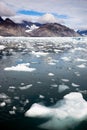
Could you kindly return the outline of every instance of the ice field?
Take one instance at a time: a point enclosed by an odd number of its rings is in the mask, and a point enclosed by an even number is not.
[[[63,37],[55,38],[57,37],[52,38],[48,37],[44,38],[34,37],[35,38],[15,37],[0,37],[0,128],[8,128],[12,130],[18,129],[21,130],[27,129],[32,130],[41,130],[45,129],[50,130],[87,130],[87,38],[85,37]]]

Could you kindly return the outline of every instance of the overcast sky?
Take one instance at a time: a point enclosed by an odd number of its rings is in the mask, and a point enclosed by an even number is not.
[[[9,17],[17,22],[18,22],[24,19],[30,21],[28,20],[36,21],[40,21],[41,23],[50,22],[58,22],[62,24],[64,24],[74,29],[87,29],[87,0],[0,0],[0,16],[2,16]]]

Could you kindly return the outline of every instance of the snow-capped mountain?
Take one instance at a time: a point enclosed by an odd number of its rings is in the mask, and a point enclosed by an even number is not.
[[[30,26],[27,25],[26,28],[27,28],[25,32],[27,32],[27,33],[39,28],[39,27],[34,24]]]
[[[62,37],[66,36],[67,37],[80,36],[80,34],[79,34],[73,30],[63,25],[56,23],[49,23],[43,24],[30,22],[24,21],[21,22],[23,23],[16,23],[10,19],[8,18],[7,17],[4,21],[0,16],[0,36],[25,36],[32,37],[30,36],[35,37]]]
[[[87,36],[87,30],[79,30],[76,32],[83,36]]]

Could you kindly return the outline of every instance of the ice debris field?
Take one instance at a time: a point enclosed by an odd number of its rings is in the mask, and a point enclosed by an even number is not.
[[[41,130],[45,129],[52,130],[68,130],[72,129],[79,130],[79,125],[85,121],[85,130],[87,127],[87,37],[79,37],[73,38],[75,37],[69,38],[71,37],[63,38],[32,38],[18,37],[20,38],[12,37],[0,37],[0,122],[4,122],[10,120],[14,121],[14,119],[20,119],[20,123],[23,119],[23,124],[18,126],[20,130],[27,123],[29,124],[28,129],[32,129],[31,125],[35,127],[34,129]],[[17,122],[16,121],[12,127],[16,126]],[[84,126],[81,126],[82,130],[84,129]],[[10,122],[9,127],[10,129]]]

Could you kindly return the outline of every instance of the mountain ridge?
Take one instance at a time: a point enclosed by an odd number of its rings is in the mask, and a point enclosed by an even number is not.
[[[34,23],[32,22],[28,22],[24,20],[23,19],[22,23],[16,23],[10,19],[8,18],[7,17],[4,21],[0,16],[0,36],[18,36],[33,37],[76,37],[81,35],[79,34],[72,29],[69,28],[64,25],[62,25],[58,23],[49,23],[43,24],[35,22]]]

